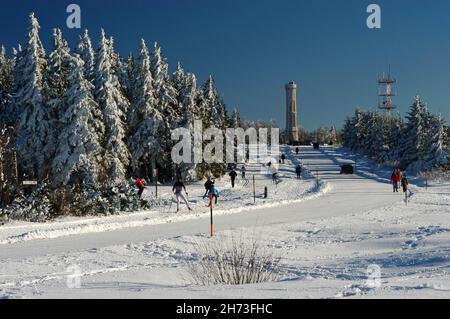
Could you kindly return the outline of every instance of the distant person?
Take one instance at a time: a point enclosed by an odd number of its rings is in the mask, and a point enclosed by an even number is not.
[[[241,170],[242,179],[244,179],[245,181],[246,177],[246,166],[244,165],[242,165]]]
[[[403,191],[405,194],[405,196],[408,189],[409,184],[406,174],[404,173],[401,178],[401,184]]]
[[[398,192],[399,184],[399,183],[401,180],[400,171],[398,169],[394,169],[394,170],[391,176],[391,181],[393,184],[393,192]]]
[[[231,183],[233,189],[235,186],[235,180],[237,176],[238,175],[234,169],[233,168],[229,174],[229,175],[231,179]]]
[[[272,183],[274,184],[278,184],[278,174],[275,170],[272,174]]]
[[[211,190],[211,188],[214,184],[215,183],[211,178],[209,175],[207,178],[207,180],[204,185],[205,189],[205,194],[203,195],[203,199],[207,196],[208,196]]]
[[[186,198],[183,193],[183,189],[187,196],[188,194],[188,193],[184,184],[180,178],[178,178],[176,183],[174,185],[172,191],[175,195],[177,200],[177,213],[179,212],[180,206],[180,198],[184,201],[189,211],[192,211]]]
[[[141,198],[144,190],[145,189],[145,185],[144,184],[140,178],[136,178],[135,183],[131,186],[136,187],[139,189],[138,194],[139,198]]]
[[[301,164],[298,164],[295,170],[296,171],[297,179],[301,179],[302,168]]]
[[[282,163],[285,164],[286,157],[284,153],[281,155],[281,157]]]
[[[295,147],[297,148],[295,149],[296,155],[299,155],[299,147]]]

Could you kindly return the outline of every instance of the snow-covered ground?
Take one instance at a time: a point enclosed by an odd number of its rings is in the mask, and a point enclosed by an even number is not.
[[[363,159],[355,157],[342,149],[324,148],[318,151],[306,147],[301,149],[301,160],[290,153],[288,164],[282,168],[283,181],[277,186],[272,186],[269,176],[257,175],[258,194],[257,205],[253,205],[251,186],[239,184],[235,190],[227,189],[228,180],[218,182],[222,195],[215,222],[219,240],[239,236],[251,239],[255,237],[265,246],[281,258],[281,278],[278,282],[240,286],[196,286],[189,281],[186,263],[195,261],[198,256],[194,243],[200,241],[209,241],[209,211],[201,197],[203,190],[201,184],[189,185],[191,200],[196,203],[194,212],[175,215],[172,208],[104,218],[75,219],[63,220],[43,225],[16,223],[0,227],[0,297],[65,298],[307,298],[395,297],[450,298],[450,184],[434,184],[427,189],[414,185],[407,206],[401,194],[393,194],[388,179],[390,172],[378,170]],[[303,181],[294,180],[293,166],[298,160],[302,161],[313,175],[318,174],[322,181],[318,187],[311,175],[305,174]],[[357,174],[350,176],[339,175],[339,164],[357,161]],[[81,288],[71,289],[74,279],[67,274],[80,272]],[[263,200],[260,196],[265,185],[269,186],[269,200]],[[368,270],[380,270],[380,281],[368,274]],[[248,175],[259,172],[261,167],[252,167]],[[169,189],[165,188],[163,198],[170,198]]]

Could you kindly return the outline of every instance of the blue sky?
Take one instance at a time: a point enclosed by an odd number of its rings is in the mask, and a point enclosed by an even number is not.
[[[25,40],[28,12],[35,12],[42,26],[41,38],[49,50],[52,28],[59,26],[73,47],[80,31],[66,28],[66,6],[71,3],[80,4],[82,11],[82,28],[88,28],[96,43],[100,27],[115,38],[117,49],[123,54],[137,51],[140,38],[160,43],[172,69],[179,60],[187,70],[195,73],[202,82],[212,73],[229,109],[237,106],[243,117],[250,119],[277,119],[284,126],[284,84],[292,79],[298,83],[299,123],[308,130],[323,125],[341,126],[344,119],[358,106],[369,109],[377,106],[377,75],[391,66],[392,73],[399,81],[397,103],[402,114],[407,111],[414,95],[420,94],[433,112],[442,112],[450,121],[450,2],[446,0],[425,1],[421,0],[309,0],[246,0],[135,0],[119,1],[12,0],[1,2],[0,17],[0,43],[10,48]],[[378,3],[382,9],[382,30],[369,30],[366,25],[366,8],[369,3]]]

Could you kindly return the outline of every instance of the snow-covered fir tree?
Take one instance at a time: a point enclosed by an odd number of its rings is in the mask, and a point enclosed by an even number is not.
[[[84,63],[84,78],[90,81],[93,82],[94,78],[95,68],[95,53],[92,44],[92,42],[89,35],[88,30],[85,30],[83,34],[80,38],[78,43],[76,52],[80,56]]]
[[[131,164],[133,173],[146,177],[152,176],[152,169],[157,168],[156,163],[161,155],[162,157],[165,151],[163,143],[159,140],[159,136],[163,135],[165,128],[163,116],[157,106],[157,102],[153,85],[149,53],[148,49],[144,40],[142,39],[140,53],[134,71],[135,76],[134,85],[135,99],[131,107],[131,119],[132,135],[129,142],[131,153]]]
[[[425,151],[425,143],[426,135],[424,129],[424,115],[426,111],[425,104],[421,100],[419,96],[416,96],[412,105],[410,111],[407,115],[407,122],[402,135],[401,154],[400,152],[401,160],[401,166],[407,167],[411,164],[420,160]]]
[[[232,114],[230,122],[232,128],[240,128],[241,126],[241,120],[237,108],[234,108]]]
[[[101,147],[101,134],[103,128],[98,126],[104,124],[98,121],[100,115],[98,106],[92,94],[93,86],[84,76],[85,70],[83,61],[78,55],[70,59],[70,74],[67,79],[69,84],[63,99],[65,106],[64,110],[59,119],[62,128],[59,134],[56,153],[52,163],[53,179],[56,184],[70,184],[97,186],[99,174],[102,170],[102,156],[104,153]]]
[[[119,82],[117,77],[114,73],[114,62],[112,56],[111,41],[107,39],[104,31],[102,29],[101,33],[96,58],[95,87],[95,98],[101,110],[105,128],[105,132],[102,138],[102,145],[105,150],[104,161],[106,169],[106,173],[109,178],[107,185],[117,185],[125,180],[130,157],[128,149],[125,142],[126,134],[125,117],[124,110],[128,109],[128,102],[124,96]]]
[[[173,85],[169,75],[169,68],[167,63],[161,52],[161,49],[155,41],[151,59],[151,71],[153,76],[155,93],[159,112],[164,115],[165,122],[168,129],[177,127],[179,120],[181,116],[178,103],[177,105],[177,92]]]
[[[0,124],[13,124],[16,120],[16,116],[13,111],[11,101],[12,97],[14,93],[14,76],[13,72],[14,62],[13,60],[8,58],[4,45],[0,49]]]
[[[439,116],[433,118],[432,125],[430,132],[430,138],[428,141],[427,155],[425,159],[426,165],[426,169],[430,169],[436,166],[449,164],[449,154],[445,144],[446,142],[445,122],[441,114],[437,115]]]
[[[228,123],[227,122],[228,120],[225,106],[220,96],[216,87],[215,82],[212,76],[210,76],[203,86],[203,98],[201,104],[202,112],[204,116],[204,125],[207,127],[215,127],[221,129],[225,129]]]
[[[44,48],[39,37],[39,32],[40,26],[34,14],[30,14],[29,19],[29,31],[26,44],[18,54],[15,69],[15,80],[17,91],[14,97],[14,102],[18,109],[18,114],[20,114],[19,128],[18,151],[19,160],[22,171],[29,177],[40,178],[44,177],[48,171],[48,163],[46,160],[49,154],[45,154],[43,151],[46,147],[51,131],[49,119],[49,111],[44,100],[44,74],[47,67],[46,57]]]

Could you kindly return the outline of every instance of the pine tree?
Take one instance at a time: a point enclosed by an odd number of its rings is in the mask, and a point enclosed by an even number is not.
[[[46,160],[48,155],[43,152],[47,144],[48,139],[51,134],[51,129],[49,123],[49,113],[45,103],[43,95],[44,85],[44,74],[47,66],[44,48],[39,37],[39,32],[40,26],[33,13],[29,15],[29,31],[26,45],[18,54],[16,63],[15,72],[16,85],[17,91],[14,97],[14,102],[18,109],[18,114],[20,114],[18,152],[23,172],[30,177],[43,177],[47,171],[47,165]]]
[[[112,54],[111,41],[107,39],[102,29],[96,59],[95,90],[95,98],[101,110],[105,127],[105,133],[102,139],[102,145],[105,150],[104,161],[108,178],[107,185],[116,185],[124,181],[126,176],[130,155],[125,140],[126,135],[125,118],[124,110],[128,109],[128,102],[122,93],[120,84],[117,77],[114,73],[114,69]]]
[[[158,108],[160,112],[164,117],[166,126],[169,134],[170,128],[176,128],[180,118],[180,113],[179,106],[177,103],[177,92],[172,83],[169,77],[168,69],[168,65],[165,59],[162,55],[161,49],[156,42],[155,44],[151,59],[151,70],[154,82],[155,96],[156,96]]]
[[[425,134],[423,126],[424,122],[423,116],[424,114],[425,106],[421,101],[419,96],[416,96],[414,102],[411,107],[411,109],[407,116],[407,123],[403,132],[402,136],[401,161],[403,169],[407,167],[411,164],[420,160],[421,158],[421,154],[424,154],[425,138]]]
[[[130,139],[131,163],[133,173],[138,173],[142,176],[147,177],[152,176],[150,169],[156,169],[156,162],[163,156],[165,151],[164,146],[159,139],[165,129],[163,116],[157,108],[150,64],[149,52],[144,40],[141,40],[141,48],[135,69],[134,89],[136,97],[132,106],[131,121],[132,130],[133,134]]]
[[[230,121],[231,125],[231,127],[236,129],[241,127],[241,121],[237,108],[234,108],[232,114]]]
[[[99,133],[103,131],[103,128],[99,128],[99,111],[97,103],[95,102],[92,94],[93,86],[88,80],[84,78],[85,69],[83,60],[78,56],[71,58],[70,65],[70,74],[67,79],[69,84],[68,88],[64,94],[64,100],[65,108],[59,120],[62,126],[58,141],[57,150],[53,162],[54,181],[58,184],[64,184],[71,183],[79,185],[84,185],[97,186],[99,172],[101,171],[102,153],[100,142],[101,137]]]
[[[426,163],[426,169],[430,169],[436,166],[449,164],[448,154],[445,145],[446,132],[445,131],[445,121],[440,113],[439,116],[433,118],[432,122],[432,126],[430,132],[430,137],[427,141],[427,154],[424,160]]]
[[[220,97],[213,78],[210,76],[203,86],[203,99],[201,103],[202,111],[204,118],[204,123],[205,127],[214,127],[224,130],[227,126],[228,118],[225,105],[223,101]]]
[[[156,102],[159,113],[163,116],[164,122],[164,128],[158,137],[164,150],[164,154],[158,158],[158,163],[160,168],[159,175],[164,179],[172,179],[175,172],[170,160],[170,156],[173,143],[171,139],[171,130],[179,127],[181,120],[181,112],[180,107],[177,103],[177,92],[169,76],[168,65],[165,58],[162,56],[161,49],[156,42],[151,57],[151,70],[153,78],[153,85],[155,92]]]
[[[185,80],[184,86],[181,90],[180,95],[180,102],[181,106],[182,116],[181,126],[192,129],[194,121],[197,119],[198,114],[197,103],[196,104],[198,91],[197,88],[197,80],[195,75],[188,73]]]
[[[5,48],[2,46],[0,50],[0,124],[13,124],[16,120],[16,115],[14,114],[11,102],[14,91],[14,75],[13,73],[14,61],[9,59],[6,54]]]
[[[95,67],[95,55],[91,40],[88,31],[89,30],[85,30],[83,36],[81,36],[77,45],[77,54],[80,56],[84,63],[84,78],[92,82],[94,81]]]

